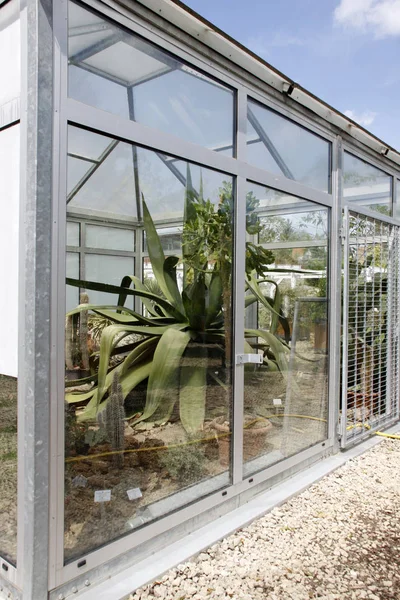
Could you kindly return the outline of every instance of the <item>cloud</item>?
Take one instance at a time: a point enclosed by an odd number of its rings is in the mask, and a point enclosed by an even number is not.
[[[365,33],[372,32],[376,38],[381,38],[393,36],[400,36],[400,0],[340,0],[340,4],[336,8],[334,12],[334,19],[336,23],[345,27],[355,29]]]
[[[248,48],[258,55],[265,58],[269,56],[271,48],[280,48],[290,46],[301,46],[305,45],[305,41],[294,36],[279,31],[272,35],[259,35],[249,38],[245,44]]]
[[[358,114],[352,110],[346,110],[344,113],[345,115],[362,126],[367,127],[371,125],[374,121],[377,115],[375,112],[367,110],[363,112]]]

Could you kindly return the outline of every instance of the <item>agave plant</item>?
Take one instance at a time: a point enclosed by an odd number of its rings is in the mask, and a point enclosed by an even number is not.
[[[100,341],[98,373],[82,381],[94,383],[92,389],[85,393],[71,393],[66,395],[67,402],[83,404],[80,420],[92,420],[107,406],[114,374],[118,373],[124,398],[143,381],[148,380],[145,404],[141,415],[133,419],[133,424],[146,420],[161,423],[167,422],[178,405],[181,423],[189,434],[202,429],[205,417],[207,382],[212,377],[215,384],[226,388],[229,378],[217,377],[208,360],[211,346],[225,362],[225,373],[230,372],[232,237],[232,195],[228,185],[224,186],[217,206],[193,191],[188,171],[182,247],[182,259],[185,275],[182,291],[178,287],[176,273],[179,256],[165,256],[153,221],[143,197],[143,219],[149,255],[158,293],[154,293],[138,278],[130,275],[123,278],[120,286],[71,279],[67,279],[67,284],[82,288],[115,293],[118,297],[117,305],[91,305],[79,306],[68,315],[77,314],[84,309],[108,319],[112,324],[104,328]],[[288,345],[274,335],[280,321],[288,336],[289,328],[281,309],[281,300],[278,286],[273,280],[259,279],[274,259],[271,252],[248,243],[246,249],[246,306],[259,301],[272,313],[270,331],[254,329],[246,330],[246,352],[253,352],[252,340],[261,338],[265,342],[264,363],[269,370],[286,372]],[[246,229],[254,234],[259,226],[255,210],[257,202],[250,194],[247,199],[248,215]],[[124,306],[127,296],[138,296],[146,309],[146,317]],[[274,297],[266,297],[259,285],[265,280],[276,286]],[[182,368],[182,360],[195,354],[197,358],[192,368]],[[138,340],[121,346],[122,340],[134,335],[142,337]],[[122,359],[116,366],[112,358],[117,355]]]

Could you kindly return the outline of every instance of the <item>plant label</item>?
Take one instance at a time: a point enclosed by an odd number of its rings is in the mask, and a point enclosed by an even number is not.
[[[273,399],[273,405],[276,406],[281,406],[282,404],[282,400],[280,398],[277,398]]]
[[[94,501],[97,502],[109,502],[111,499],[111,490],[97,490],[99,491],[95,491],[94,497]]]
[[[134,488],[129,490],[128,489],[127,493],[129,500],[134,500],[142,497],[142,493],[140,489],[141,488]]]

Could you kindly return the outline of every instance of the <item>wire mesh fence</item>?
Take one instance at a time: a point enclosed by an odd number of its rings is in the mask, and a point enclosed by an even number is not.
[[[399,327],[400,293],[399,227],[380,219],[347,210],[345,220],[346,231],[345,240],[342,345],[342,396],[341,419],[342,447],[370,435],[373,431],[394,421],[398,417],[399,397]]]

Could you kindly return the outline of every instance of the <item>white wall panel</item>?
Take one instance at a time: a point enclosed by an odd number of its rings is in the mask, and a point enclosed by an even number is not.
[[[20,95],[21,70],[20,35],[19,5],[18,0],[12,0],[4,5],[0,5],[0,127],[5,119],[11,115],[15,116],[17,100]]]
[[[18,264],[19,200],[20,128],[18,124],[10,128],[0,131],[0,291],[0,374],[17,376],[18,336]]]

